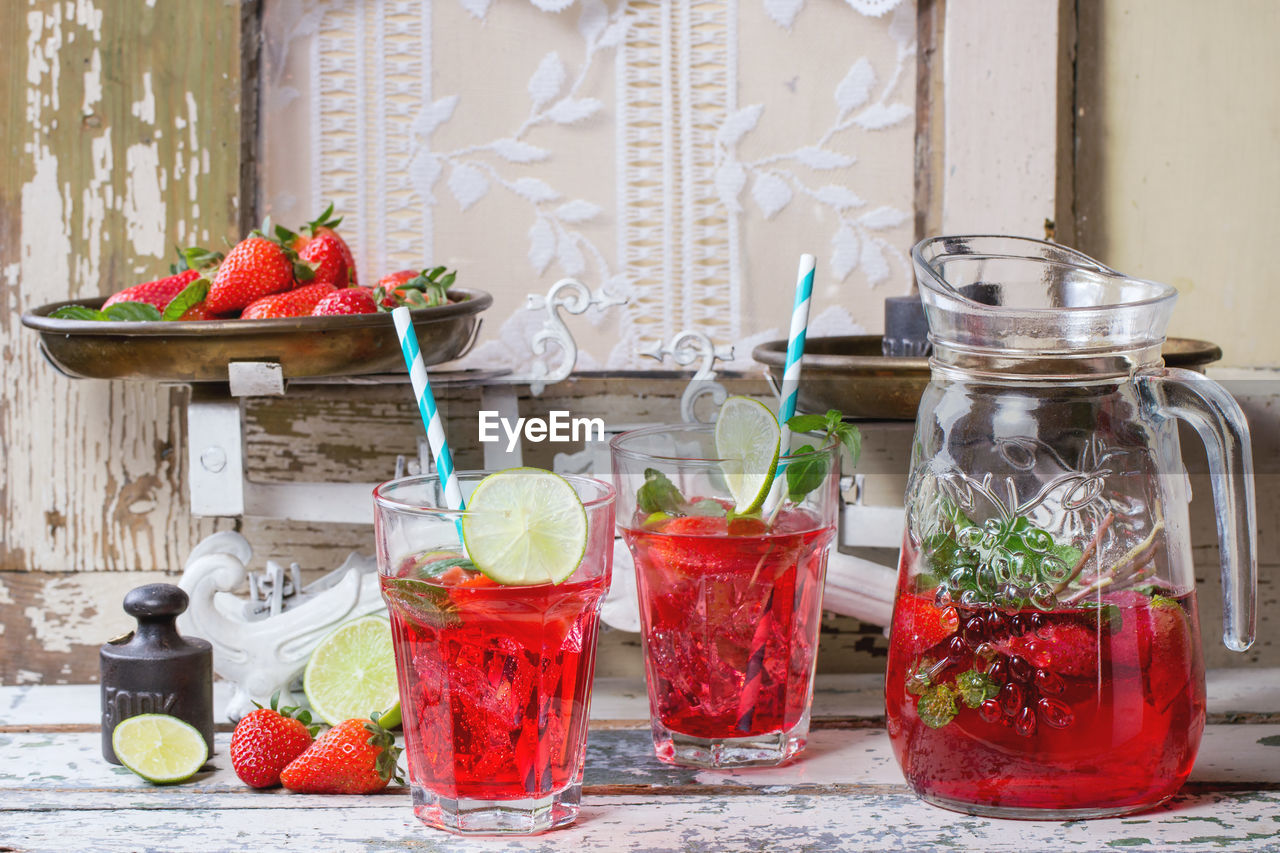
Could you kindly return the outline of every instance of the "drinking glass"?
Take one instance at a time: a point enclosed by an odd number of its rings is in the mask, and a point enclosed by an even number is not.
[[[588,534],[584,558],[572,576],[560,584],[498,585],[481,574],[441,566],[461,564],[466,555],[459,538],[461,512],[448,508],[437,476],[417,476],[385,482],[374,490],[377,553],[382,592],[390,612],[414,814],[427,825],[463,834],[534,834],[573,822],[579,807],[599,611],[610,582],[615,496],[610,484],[586,477],[566,477],[586,507]],[[483,472],[463,472],[458,475],[465,498],[483,477]]]
[[[767,502],[762,512],[736,517],[715,447],[713,427],[700,425],[646,427],[616,436],[611,446],[621,532],[634,558],[653,739],[657,758],[668,763],[704,767],[780,764],[799,753],[807,739],[827,556],[835,535],[839,447],[781,457],[779,465],[809,472],[814,488],[796,503],[788,499]],[[684,510],[653,511],[636,493],[659,473],[680,490]]]

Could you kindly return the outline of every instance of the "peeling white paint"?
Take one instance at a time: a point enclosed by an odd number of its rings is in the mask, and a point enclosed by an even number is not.
[[[103,93],[101,80],[102,70],[101,51],[95,47],[91,55],[89,67],[84,73],[84,99],[81,110],[83,115],[91,115],[94,111],[94,107],[102,101]]]
[[[124,198],[124,210],[127,234],[136,255],[148,255],[158,258],[164,257],[166,250],[165,222],[166,218],[166,208],[162,192],[162,183],[168,179],[159,167],[157,148],[155,144],[137,143],[129,147],[126,152],[126,163],[127,177]]]
[[[32,11],[27,14],[28,31],[27,48],[28,52],[27,71],[27,121],[34,125],[38,123],[42,109],[46,107],[55,112],[59,106],[58,83],[60,75],[60,66],[58,55],[63,43],[60,17],[55,14],[47,16],[38,11]],[[48,37],[40,41],[47,27]],[[47,86],[44,81],[46,75],[50,78]]]
[[[45,144],[33,145],[34,174],[21,192],[21,260],[23,281],[36,281],[67,282],[70,274],[67,247],[70,241],[69,229],[64,217],[63,197],[58,186],[58,160]]]
[[[132,621],[119,605],[127,592],[141,582],[137,573],[78,573],[48,581],[37,594],[31,606],[24,608],[24,614],[31,624],[35,641],[47,652],[70,652],[75,645],[97,644],[128,629]]]
[[[141,121],[154,126],[156,122],[155,109],[155,99],[152,87],[151,71],[144,71],[143,76],[143,94],[141,99],[133,103],[131,113]]]
[[[13,604],[14,600],[9,593],[8,587],[3,580],[0,580],[0,605],[9,604]],[[3,622],[0,622],[0,635],[4,635],[6,626]]]
[[[197,125],[198,119],[198,108],[197,103],[192,92],[189,89],[185,94],[185,102],[187,110],[187,120],[189,123],[189,142],[192,149],[194,150],[198,149]]]
[[[93,137],[90,142],[92,173],[82,193],[81,203],[82,215],[82,226],[87,252],[80,255],[77,265],[77,279],[82,282],[91,283],[101,282],[101,259],[103,239],[103,227],[108,207],[108,201],[113,165],[113,152],[111,142],[111,127],[105,127],[100,136]]]
[[[75,22],[90,31],[96,41],[100,41],[103,18],[103,11],[95,6],[93,0],[77,0],[75,10]]]

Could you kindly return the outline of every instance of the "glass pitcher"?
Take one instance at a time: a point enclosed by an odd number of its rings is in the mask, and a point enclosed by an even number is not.
[[[1191,770],[1205,723],[1205,691],[1188,524],[1189,485],[1180,456],[1177,419],[1188,420],[1207,444],[1221,551],[1225,644],[1242,652],[1254,639],[1256,571],[1253,481],[1248,428],[1240,408],[1223,388],[1196,372],[1162,367],[1161,349],[1176,294],[1170,286],[1127,277],[1071,249],[1026,238],[967,236],[924,239],[912,253],[932,340],[931,381],[920,403],[906,498],[907,517],[892,626],[886,685],[887,728],[907,781],[924,800],[962,812],[1012,818],[1083,818],[1121,814],[1153,806],[1175,793]]]

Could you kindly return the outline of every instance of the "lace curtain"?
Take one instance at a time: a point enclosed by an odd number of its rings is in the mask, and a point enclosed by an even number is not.
[[[459,269],[459,283],[495,294],[481,343],[466,360],[473,367],[527,367],[533,356],[529,341],[542,320],[524,302],[566,275],[628,302],[573,319],[580,368],[643,369],[657,366],[638,355],[685,328],[701,329],[720,347],[735,346],[735,367],[749,368],[755,343],[784,336],[797,257],[806,250],[819,257],[811,335],[856,333],[881,328],[883,297],[909,291],[914,138],[915,4],[906,0],[433,0],[265,0],[259,207],[278,221],[301,224],[332,200],[343,215],[364,284],[396,269],[442,263]]]

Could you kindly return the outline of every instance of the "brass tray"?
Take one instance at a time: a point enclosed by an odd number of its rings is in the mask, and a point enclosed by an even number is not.
[[[219,320],[176,322],[115,322],[51,319],[47,315],[63,305],[78,304],[97,309],[107,297],[47,304],[22,315],[23,324],[40,332],[40,349],[57,370],[76,378],[152,380],[183,382],[227,382],[229,362],[246,361],[279,362],[284,378],[370,374],[405,370],[403,358],[390,313],[248,320]],[[454,287],[450,296],[465,298],[447,305],[413,310],[411,315],[423,357],[428,366],[458,358],[468,350],[479,328],[479,313],[492,305],[492,296],[486,292]]]
[[[930,379],[929,361],[923,357],[886,357],[881,354],[882,337],[878,335],[807,338],[797,404],[801,412],[823,412],[835,408],[851,418],[878,420],[915,420],[921,396]],[[1163,349],[1164,362],[1171,367],[1199,369],[1223,357],[1221,349],[1212,343],[1196,339],[1168,338]],[[764,343],[753,349],[753,359],[767,366],[776,384],[781,383],[788,341],[784,339]]]

